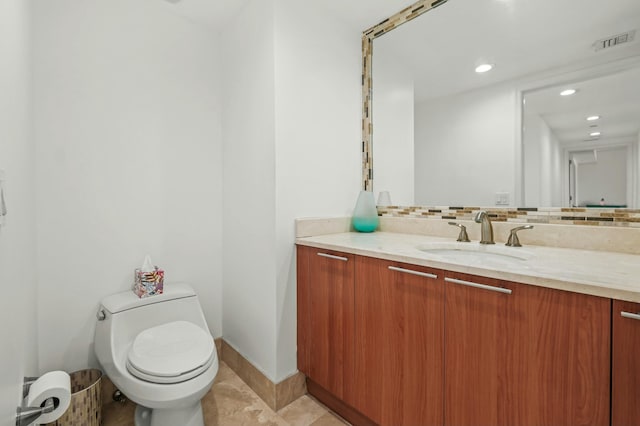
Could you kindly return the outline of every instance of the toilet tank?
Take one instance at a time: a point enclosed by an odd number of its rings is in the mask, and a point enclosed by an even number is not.
[[[140,332],[151,327],[178,320],[189,321],[199,326],[208,333],[210,333],[197,296],[189,285],[181,283],[165,284],[163,294],[139,299],[131,290],[106,297],[99,308],[95,339],[96,351],[102,354],[104,350],[118,352],[125,349]]]

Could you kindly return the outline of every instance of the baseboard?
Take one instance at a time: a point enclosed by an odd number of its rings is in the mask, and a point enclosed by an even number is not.
[[[277,411],[307,393],[305,376],[299,372],[276,384],[270,380],[259,370],[223,339],[222,342],[222,354],[221,358],[272,410]]]
[[[221,337],[213,339],[215,343],[218,359],[221,360],[222,358],[222,344],[223,340],[222,337]]]

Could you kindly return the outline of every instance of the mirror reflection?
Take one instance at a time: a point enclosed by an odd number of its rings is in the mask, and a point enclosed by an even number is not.
[[[637,150],[640,132],[640,83],[640,67],[611,71],[602,76],[566,85],[525,92],[523,103],[523,130],[522,135],[524,158],[525,204],[585,207],[625,207],[637,205],[634,178],[638,172],[638,159]]]
[[[638,208],[640,183],[640,3],[636,0],[607,0],[606,5],[596,0],[578,0],[519,2],[512,0],[452,0],[374,40],[373,57],[373,192],[389,191],[393,205],[442,205],[543,207],[548,206],[621,206]]]

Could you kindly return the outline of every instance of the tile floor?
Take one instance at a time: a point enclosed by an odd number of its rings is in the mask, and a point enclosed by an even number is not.
[[[304,396],[275,413],[223,362],[220,362],[219,371],[211,391],[205,396],[202,402],[206,426],[218,425],[223,426],[251,426],[255,425],[274,426],[343,426],[347,423],[333,414],[325,407],[309,396]],[[136,405],[130,401],[124,404],[111,403],[103,407],[103,426],[134,426],[133,415]]]

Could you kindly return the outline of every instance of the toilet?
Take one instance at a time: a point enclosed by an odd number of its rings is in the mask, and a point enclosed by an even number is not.
[[[119,390],[138,405],[135,415],[135,426],[204,426],[201,400],[210,389],[217,373],[219,364],[214,342],[207,325],[196,293],[186,284],[167,284],[162,295],[138,298],[131,290],[106,297],[102,302],[98,312],[94,339],[96,355],[104,371]]]

